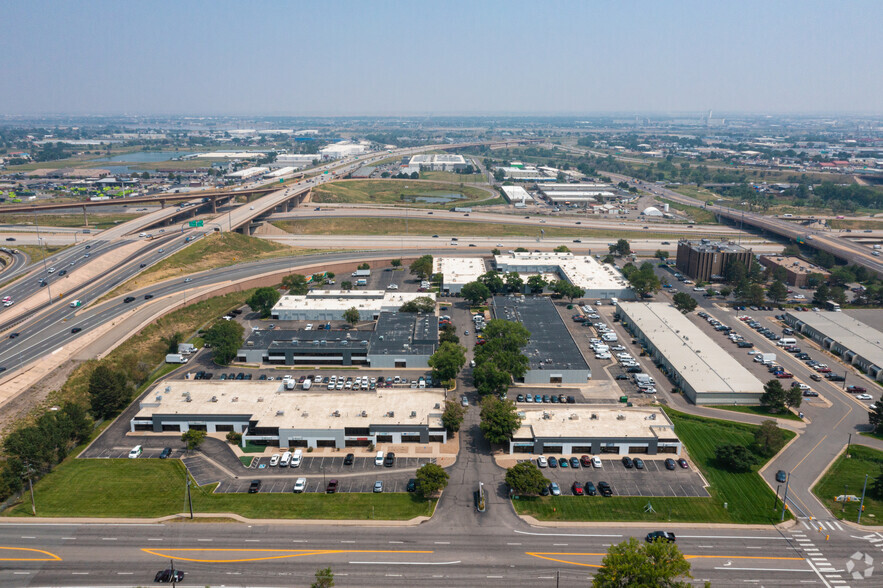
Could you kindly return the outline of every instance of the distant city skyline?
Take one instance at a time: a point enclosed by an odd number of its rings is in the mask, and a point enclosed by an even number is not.
[[[153,1],[139,4],[109,1],[56,2],[8,0],[0,20],[0,80],[0,115],[72,114],[296,116],[560,115],[686,113],[883,114],[883,77],[881,73],[883,2],[867,0],[850,1],[633,2],[629,3],[573,2],[316,2]]]

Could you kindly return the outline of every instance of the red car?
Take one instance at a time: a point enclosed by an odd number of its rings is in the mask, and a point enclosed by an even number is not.
[[[584,489],[581,483],[579,482],[574,482],[572,488],[573,495],[577,496],[581,496],[584,495]]]
[[[816,371],[820,373],[831,373],[832,370],[830,368],[824,367],[822,368],[816,368]]]
[[[777,372],[776,377],[780,379],[784,379],[793,378],[793,374],[792,374],[788,372]]]
[[[867,392],[865,388],[860,386],[850,385],[851,386],[847,386],[847,391],[851,393],[862,393]]]
[[[591,460],[590,456],[586,455],[582,455],[580,458],[580,462],[582,466],[583,467],[587,468],[591,467]]]

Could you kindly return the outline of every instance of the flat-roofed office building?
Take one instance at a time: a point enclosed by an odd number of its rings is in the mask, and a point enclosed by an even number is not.
[[[728,264],[735,261],[742,262],[748,270],[753,259],[753,255],[750,249],[746,249],[732,242],[718,242],[707,239],[702,239],[698,241],[681,240],[678,244],[676,259],[676,266],[679,271],[697,281],[709,281],[723,276],[725,270]]]

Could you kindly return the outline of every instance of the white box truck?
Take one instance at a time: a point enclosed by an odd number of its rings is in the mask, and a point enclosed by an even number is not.
[[[356,286],[366,286],[367,284],[367,280],[365,279],[357,279],[355,283]]]
[[[776,354],[772,353],[759,353],[754,356],[754,361],[765,365],[769,365],[776,361]]]
[[[188,359],[183,356],[180,352],[179,354],[167,354],[165,359],[166,363],[183,364],[187,363]]]

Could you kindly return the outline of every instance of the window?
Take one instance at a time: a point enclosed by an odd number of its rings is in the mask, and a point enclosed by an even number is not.
[[[230,424],[219,424],[215,426],[215,431],[218,432],[229,432],[234,430],[234,426]]]
[[[165,432],[180,432],[181,430],[180,424],[175,423],[177,424],[163,424],[162,427],[162,431]]]

